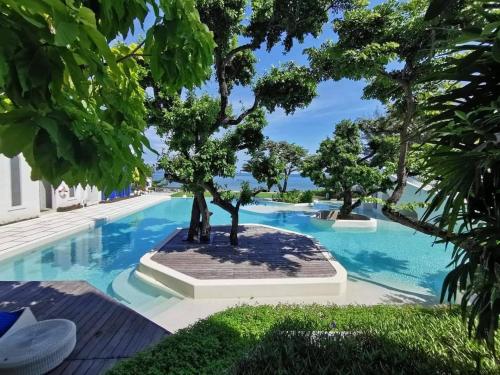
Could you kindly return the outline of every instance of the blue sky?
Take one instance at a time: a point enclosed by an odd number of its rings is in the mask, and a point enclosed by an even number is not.
[[[283,111],[277,110],[267,116],[269,125],[265,129],[264,134],[272,140],[283,140],[299,144],[314,153],[322,140],[332,134],[335,124],[343,119],[355,119],[361,117],[368,117],[384,111],[382,104],[374,100],[362,100],[363,81],[342,80],[337,82],[329,81],[320,83],[318,87],[318,95],[307,108],[298,110],[294,114],[286,116]],[[262,75],[273,66],[277,66],[284,62],[291,61],[301,64],[307,64],[307,59],[303,52],[305,48],[321,45],[325,40],[336,39],[330,24],[325,24],[321,35],[317,38],[308,37],[302,44],[296,43],[290,52],[285,55],[281,45],[275,47],[268,53],[263,49],[256,51],[257,63],[257,76]],[[253,102],[253,95],[250,87],[236,87],[232,92],[230,100],[236,114],[244,106],[249,107]],[[160,152],[164,147],[164,143],[156,134],[154,129],[149,128],[147,134],[153,148]],[[217,89],[214,82],[209,82],[199,90],[217,96]],[[149,163],[154,163],[157,156],[151,153],[146,153],[143,158]],[[238,166],[239,170],[246,157],[240,154]],[[145,26],[148,27],[152,21],[149,16]],[[372,1],[371,6],[375,5],[381,1]],[[131,41],[136,38],[132,36],[126,41]]]

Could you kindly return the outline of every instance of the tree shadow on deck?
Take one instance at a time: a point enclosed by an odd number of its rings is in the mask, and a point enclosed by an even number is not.
[[[16,282],[0,281],[0,310],[11,311],[28,306],[33,312],[37,320],[56,319],[68,319],[74,322],[77,328],[77,336],[76,347],[66,360],[48,374],[99,374],[104,372],[121,359],[129,357],[153,344],[159,342],[168,332],[120,303],[103,294],[86,282],[80,281],[42,282],[37,281],[25,282]]]
[[[260,272],[260,277],[323,277],[335,275],[335,270],[322,253],[323,249],[316,244],[313,240],[303,235],[286,232],[276,229],[242,224],[239,228],[239,247],[234,247],[229,244],[229,226],[217,226],[212,228],[212,241],[207,244],[186,242],[187,229],[183,230],[162,247],[159,253],[153,256],[153,260],[177,270],[190,270],[204,265],[208,269],[219,266],[219,273],[224,272],[224,266],[233,266],[230,272],[244,274],[252,278],[251,272]],[[197,274],[202,274],[209,277],[207,270],[197,270]],[[261,275],[266,271],[268,275]]]

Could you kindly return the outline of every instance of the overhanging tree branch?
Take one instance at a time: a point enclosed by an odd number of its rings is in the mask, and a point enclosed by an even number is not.
[[[382,211],[389,219],[405,226],[416,230],[422,233],[436,237],[442,240],[453,244],[467,251],[476,251],[480,249],[480,245],[475,240],[470,238],[465,241],[462,240],[454,233],[443,230],[437,226],[430,223],[412,219],[395,210],[387,204],[383,206]]]
[[[135,56],[137,52],[141,48],[142,48],[145,43],[145,40],[144,40],[138,44],[132,51],[125,55],[121,57],[116,60],[116,63],[118,63],[128,58]]]
[[[242,122],[244,119],[246,117],[257,109],[259,105],[259,101],[257,97],[255,97],[253,105],[249,108],[241,113],[237,118],[234,118],[226,117],[222,122],[223,125],[236,125]]]
[[[236,54],[245,50],[253,50],[257,48],[258,48],[260,43],[258,43],[254,41],[254,42],[249,43],[241,45],[228,52],[228,53],[223,60],[223,64],[225,68],[230,63],[232,59]]]

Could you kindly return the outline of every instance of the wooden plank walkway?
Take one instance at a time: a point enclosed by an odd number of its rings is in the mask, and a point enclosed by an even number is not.
[[[61,318],[72,320],[77,325],[77,340],[76,347],[68,358],[59,366],[48,374],[54,375],[65,374],[81,375],[86,374],[91,375],[103,373],[121,359],[127,358],[157,342],[169,334],[166,330],[104,294],[86,282],[82,281],[42,282],[35,281],[29,282],[14,282],[0,281],[0,310],[10,311],[23,307],[29,306],[38,320]]]
[[[152,260],[198,279],[256,279],[298,277],[332,277],[337,273],[332,265],[323,254],[325,250],[310,238],[302,235],[278,230],[270,227],[251,225],[241,225],[239,231],[239,247],[235,248],[229,245],[229,226],[220,226],[212,227],[212,240],[210,244],[189,243],[185,241],[187,234],[187,229],[182,229],[172,238],[153,256]]]

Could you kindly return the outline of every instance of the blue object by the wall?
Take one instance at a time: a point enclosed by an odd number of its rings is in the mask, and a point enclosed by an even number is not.
[[[130,196],[131,191],[131,187],[130,186],[122,190],[116,190],[112,191],[109,195],[102,194],[102,199],[105,200],[112,200],[118,198],[125,198]]]

